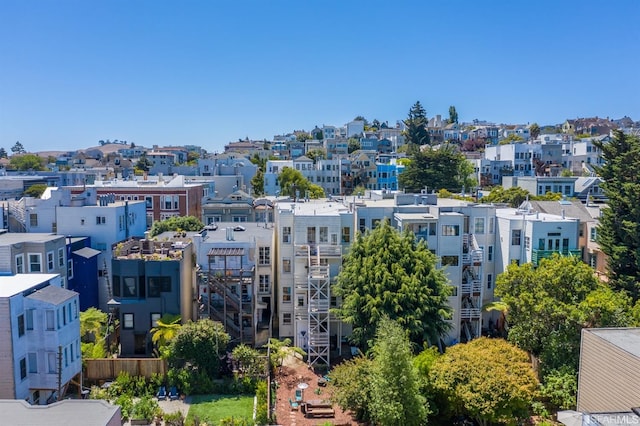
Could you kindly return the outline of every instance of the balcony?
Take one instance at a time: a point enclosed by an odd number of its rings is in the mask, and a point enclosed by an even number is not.
[[[296,247],[295,252],[295,257],[305,257],[309,255],[313,256],[328,257],[341,257],[341,245],[323,245],[309,244],[308,249],[306,245]]]
[[[541,259],[551,258],[555,252],[563,256],[573,256],[581,258],[582,254],[581,255],[581,250],[577,249],[548,250],[543,250],[533,249],[532,252],[531,261],[534,266],[538,266]]]

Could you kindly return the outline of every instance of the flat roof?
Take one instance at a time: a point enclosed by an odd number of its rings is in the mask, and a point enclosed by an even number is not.
[[[640,357],[640,327],[636,328],[605,328],[585,329],[585,331],[593,334],[605,340],[636,357]]]
[[[64,426],[104,426],[110,423],[115,416],[119,416],[119,407],[108,403],[103,400],[92,400],[70,399],[61,401],[48,405],[31,405],[22,400],[0,400],[0,410],[2,414],[2,423],[19,426],[37,426],[41,425]]]
[[[4,298],[13,296],[50,280],[58,276],[58,274],[15,274],[17,275],[5,276],[0,276],[0,297]]]
[[[60,304],[74,297],[77,293],[73,291],[65,289],[60,287],[50,285],[32,293],[26,297],[33,299],[38,300],[56,305]]]
[[[66,238],[62,235],[60,235],[49,233],[20,233],[9,232],[0,235],[0,245],[6,245],[24,242],[45,242],[54,241],[61,238]]]

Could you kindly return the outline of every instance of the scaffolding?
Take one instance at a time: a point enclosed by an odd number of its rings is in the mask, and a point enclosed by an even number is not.
[[[255,334],[253,330],[253,320],[254,302],[251,290],[253,282],[254,268],[243,265],[243,258],[246,251],[242,248],[211,248],[208,253],[208,273],[201,277],[201,284],[204,288],[204,300],[200,301],[201,315],[204,311],[206,317],[223,324],[225,331],[231,336],[231,342],[243,343],[253,346]],[[215,260],[222,258],[221,264]]]
[[[484,253],[482,249],[478,246],[477,242],[472,234],[464,234],[463,239],[462,274],[460,316],[460,341],[465,342],[469,341],[480,336],[481,330],[481,306],[483,286],[482,285],[482,266]]]
[[[306,348],[308,356],[308,365],[312,368],[330,368],[330,305],[331,301],[330,284],[331,280],[330,273],[329,258],[340,257],[341,251],[340,246],[328,246],[304,245],[299,247],[297,255],[306,255],[307,276],[305,281],[296,283],[296,289],[305,291],[306,297],[306,312],[302,312],[300,308],[297,309],[296,316],[297,321],[306,321],[306,332],[303,332],[303,336],[306,340]]]

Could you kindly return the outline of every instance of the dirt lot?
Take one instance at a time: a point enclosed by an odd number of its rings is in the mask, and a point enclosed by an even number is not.
[[[289,403],[289,397],[295,402],[295,391],[299,383],[306,383],[310,386],[304,390],[303,396],[304,400],[329,400],[331,396],[330,391],[330,387],[322,387],[318,386],[318,380],[322,376],[314,373],[301,359],[290,357],[286,359],[281,371],[277,373],[276,380],[279,384],[277,392],[276,417],[277,424],[285,426],[295,426],[320,425],[324,424],[357,426],[358,424],[348,412],[344,412],[335,404],[332,406],[335,411],[335,417],[316,418],[310,419],[305,418],[300,409],[296,410],[292,410]]]

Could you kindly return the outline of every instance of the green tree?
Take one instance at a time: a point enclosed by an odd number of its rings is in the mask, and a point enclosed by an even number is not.
[[[312,160],[313,160],[314,164],[319,160],[325,159],[327,158],[327,154],[325,149],[313,149],[315,150],[311,150],[306,153],[306,156]]]
[[[203,319],[196,322],[189,321],[180,328],[175,336],[171,341],[169,345],[168,357],[169,363],[172,368],[187,368],[205,374],[210,377],[215,377],[219,375],[220,367],[220,359],[225,353],[231,337],[225,332],[224,327],[221,323],[212,321],[208,319]]]
[[[352,341],[366,349],[372,344],[379,321],[385,315],[396,321],[408,331],[411,342],[422,348],[424,340],[435,344],[448,329],[447,319],[450,315],[451,309],[447,300],[450,288],[444,271],[436,268],[436,256],[428,250],[424,241],[416,239],[414,234],[408,231],[402,234],[390,226],[386,219],[374,229],[364,234],[358,234],[348,253],[343,259],[343,266],[332,289],[334,295],[342,298],[342,305],[334,311],[343,320],[353,326]]]
[[[577,374],[570,366],[564,366],[559,369],[550,371],[544,378],[544,382],[541,389],[541,394],[547,403],[551,412],[562,410],[576,409],[577,381]]]
[[[253,191],[256,196],[260,196],[264,194],[264,174],[266,170],[266,166],[267,160],[260,157],[256,152],[250,159],[251,162],[257,166],[257,171],[251,180],[251,184]]]
[[[147,158],[146,153],[142,153],[142,154],[139,158],[134,167],[137,170],[144,172],[148,172],[153,165],[151,161]]]
[[[14,169],[22,171],[31,170],[38,171],[45,170],[43,165],[44,159],[34,154],[25,154],[23,155],[14,155],[11,157],[9,166]]]
[[[364,422],[369,422],[371,418],[372,391],[371,387],[374,364],[374,360],[364,357],[357,357],[343,362],[333,368],[329,375],[331,379],[330,384],[332,388],[332,400],[344,410],[348,410],[352,412],[357,420]]]
[[[498,144],[503,145],[514,143],[523,142],[524,138],[518,135],[514,134],[510,134],[505,138],[500,140]]]
[[[540,135],[541,131],[541,130],[538,124],[534,122],[529,127],[529,131],[532,138],[535,139]]]
[[[404,134],[407,144],[411,144],[418,146],[426,145],[430,143],[430,136],[426,127],[427,123],[426,112],[418,100],[410,109],[408,117],[404,122],[406,127]]]
[[[81,350],[83,359],[105,358],[106,354],[105,339],[108,318],[108,314],[92,307],[84,311],[80,312],[80,322]]]
[[[204,228],[204,224],[196,216],[173,216],[161,221],[157,221],[153,222],[150,233],[152,237],[168,231],[192,231],[196,232],[200,231]]]
[[[4,148],[0,148],[0,158],[8,158],[8,156],[6,150]]]
[[[24,195],[31,197],[38,198],[42,195],[47,188],[47,184],[34,184],[24,191]]]
[[[428,147],[422,150],[414,150],[411,160],[406,166],[404,171],[398,177],[399,183],[407,192],[418,192],[426,187],[432,190],[446,189],[453,192],[460,192],[463,187],[468,188],[474,187],[476,182],[473,176],[473,166],[453,144],[446,143],[437,148]]]
[[[449,117],[448,121],[450,124],[453,123],[458,123],[458,114],[456,110],[455,106],[450,106],[449,109]]]
[[[566,365],[577,371],[580,339],[580,331],[583,327],[628,326],[632,321],[630,300],[622,293],[613,291],[598,280],[591,268],[576,257],[555,255],[551,258],[542,260],[537,269],[530,263],[520,265],[512,264],[497,278],[495,293],[506,306],[506,319],[509,325],[508,339],[519,347],[539,358],[543,374]]]
[[[386,317],[382,317],[378,324],[375,343],[372,349],[375,362],[371,379],[371,416],[375,424],[384,425],[421,425],[425,423],[428,410],[425,398],[419,392],[419,382],[417,371],[412,362],[412,353],[411,344],[403,328],[396,322]]]
[[[361,146],[359,139],[354,137],[352,137],[348,139],[348,153],[350,154],[355,151],[360,150]]]
[[[292,341],[288,338],[281,340],[274,338],[270,338],[268,342],[264,347],[269,349],[271,358],[270,361],[274,368],[280,367],[283,365],[284,359],[288,356],[297,354],[301,356],[305,356],[307,354],[302,349],[298,347],[292,346]]]
[[[26,151],[21,142],[17,141],[11,149],[12,153],[15,154],[22,154],[26,153]]]
[[[324,190],[319,186],[311,183],[303,176],[301,172],[290,167],[284,167],[278,177],[277,182],[281,189],[281,195],[287,195],[294,198],[303,197],[308,193],[310,198],[320,198],[324,196]]]
[[[312,138],[311,134],[310,134],[306,132],[298,132],[296,136],[296,140],[299,142],[304,142],[307,140],[311,140]]]
[[[497,423],[513,424],[514,420],[528,417],[531,404],[537,396],[538,381],[533,371],[527,353],[501,339],[491,339],[483,337],[464,344],[459,344],[448,348],[445,354],[437,359],[431,369],[430,376],[435,389],[446,398],[452,414],[471,416],[481,426]]]
[[[152,342],[160,349],[164,348],[167,345],[173,340],[180,329],[181,325],[181,315],[165,314],[157,322],[156,327],[151,328]]]
[[[233,349],[232,354],[232,358],[236,365],[237,370],[241,376],[256,378],[264,376],[266,373],[265,357],[259,351],[244,344],[240,344]]]
[[[528,198],[529,200],[548,201],[557,201],[562,199],[562,194],[549,192],[541,196],[535,196],[529,193],[526,189],[519,187],[512,187],[505,189],[501,186],[495,186],[488,195],[483,196],[480,200],[481,203],[506,203],[515,208],[519,207]]]
[[[640,210],[637,206],[640,196],[640,137],[633,135],[627,135],[620,131],[616,131],[611,141],[607,142],[595,141],[595,145],[602,150],[604,165],[597,168],[598,175],[605,181],[600,185],[608,199],[607,206],[603,208],[599,223],[597,237],[599,245],[607,257],[609,282],[614,288],[624,290],[636,301],[640,299]]]

